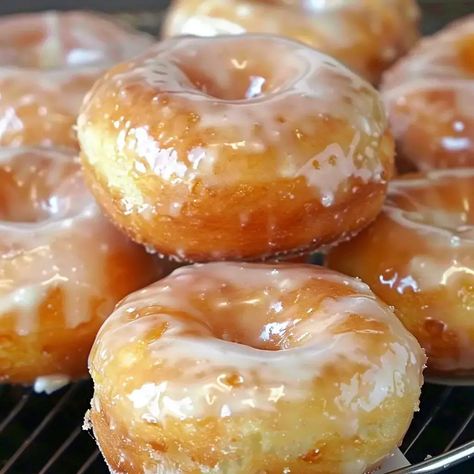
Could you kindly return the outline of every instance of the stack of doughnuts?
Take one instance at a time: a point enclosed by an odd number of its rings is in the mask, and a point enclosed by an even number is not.
[[[77,124],[85,180],[108,217],[126,234],[150,251],[191,264],[123,300],[101,328],[88,361],[96,390],[85,424],[92,427],[101,450],[112,472],[317,473],[364,473],[374,469],[399,445],[418,406],[425,356],[418,343],[387,306],[363,282],[317,266],[289,263],[246,263],[242,262],[292,257],[351,238],[369,224],[380,212],[393,171],[394,146],[380,97],[371,85],[334,59],[289,38],[256,34],[208,38],[187,36],[165,40],[130,61],[113,67],[96,82],[83,104]]]
[[[474,370],[473,279],[474,172],[469,169],[474,137],[468,103],[473,83],[472,19],[466,19],[421,44],[387,71],[383,72],[416,42],[418,11],[414,0],[273,1],[235,0],[227,2],[176,0],[165,23],[165,40],[157,42],[90,14],[46,14],[5,18],[0,39],[0,146],[0,191],[0,380],[53,388],[85,374],[87,353],[95,393],[86,419],[109,466],[115,473],[367,473],[375,470],[400,443],[418,406],[426,357],[430,377],[467,379]],[[326,253],[326,267],[277,261],[303,259],[315,251]],[[394,177],[395,146],[400,157],[420,172]],[[384,72],[380,95],[374,87]],[[173,259],[181,266],[170,274]]]

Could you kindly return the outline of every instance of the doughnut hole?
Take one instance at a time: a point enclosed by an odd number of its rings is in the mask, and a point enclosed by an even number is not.
[[[264,40],[255,42],[251,52],[245,42],[201,45],[190,53],[183,50],[178,51],[174,60],[193,86],[210,97],[225,101],[246,101],[273,93],[277,93],[292,85],[301,67],[298,58],[292,58],[289,45],[283,44],[276,45],[273,54],[268,54],[269,42]],[[281,57],[289,58],[283,66]],[[202,61],[203,57],[207,57],[206,61]]]
[[[421,175],[409,175],[392,183],[384,209],[375,222],[351,241],[331,250],[328,256],[328,266],[349,275],[362,278],[382,300],[395,307],[395,312],[405,326],[417,339],[428,355],[428,372],[432,375],[471,376],[474,371],[474,354],[472,350],[474,338],[474,325],[472,318],[474,295],[474,263],[472,257],[474,238],[473,188],[474,178],[470,169],[435,171]]]
[[[345,358],[322,367],[315,377],[307,397],[303,400],[281,397],[287,387],[274,387],[275,404],[268,410],[261,407],[214,416],[213,412],[201,417],[170,416],[160,420],[140,413],[137,408],[155,396],[153,387],[165,386],[162,396],[167,397],[166,384],[181,382],[185,388],[183,398],[197,380],[185,378],[186,362],[178,353],[175,361],[160,355],[156,345],[176,336],[171,323],[162,322],[163,313],[185,325],[183,336],[201,340],[204,348],[219,340],[258,350],[261,357],[298,348],[327,339],[323,304],[325,300],[356,296],[354,289],[333,281],[314,279],[284,294],[272,287],[244,288],[204,280],[195,286],[186,281],[181,284],[188,289],[177,308],[157,303],[130,307],[121,323],[109,319],[91,353],[90,370],[96,387],[90,415],[95,435],[111,469],[132,474],[158,467],[171,471],[198,472],[259,472],[263,469],[270,474],[282,473],[286,469],[300,473],[317,473],[358,472],[357,458],[371,459],[373,468],[401,440],[402,432],[409,423],[419,392],[417,387],[407,388],[402,403],[399,396],[389,397],[375,409],[351,414],[351,422],[338,404],[342,389],[367,370],[367,363],[379,360],[393,336],[385,323],[356,313],[330,329],[335,336],[341,333],[358,334],[367,350],[365,362]],[[232,363],[233,349],[222,353],[222,367],[209,374],[207,364],[203,364],[201,375],[196,376],[204,388],[216,383],[216,390],[239,393],[252,387],[263,392],[266,386],[259,371],[266,371],[263,357],[261,369],[250,375]],[[209,411],[215,403],[210,390]],[[353,430],[351,423],[364,428]]]

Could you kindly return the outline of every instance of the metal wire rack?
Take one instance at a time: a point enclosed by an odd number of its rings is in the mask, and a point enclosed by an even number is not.
[[[88,407],[92,391],[90,381],[82,381],[74,384],[51,395],[39,395],[20,387],[0,386],[0,474],[106,474],[108,471],[90,434],[81,430],[84,413]],[[474,387],[448,387],[436,385],[426,385],[423,392],[420,411],[416,414],[410,429],[406,436],[401,449],[412,464],[423,462],[428,457],[441,455],[474,439]],[[469,461],[449,470],[449,474],[466,474],[474,472],[474,461]]]
[[[82,431],[83,416],[89,405],[92,389],[90,381],[81,381],[66,387],[51,395],[35,394],[31,390],[16,386],[0,385],[0,474],[106,474],[108,471],[90,434]],[[474,387],[450,387],[426,384],[423,390],[420,408],[400,448],[412,464],[418,464],[431,457],[435,457],[451,451],[474,439]],[[123,19],[137,27],[152,33],[158,33],[164,10],[168,2],[164,0],[116,0],[104,2],[97,0],[81,0],[80,8],[114,11]],[[460,16],[474,12],[474,0],[421,0],[424,13],[423,32],[428,33],[433,32],[448,21]],[[53,8],[62,9],[78,8],[76,0],[48,0],[33,2],[28,0],[0,3],[0,14]],[[449,474],[474,474],[474,459],[449,469]],[[434,469],[420,466],[415,473],[445,472],[442,459]]]

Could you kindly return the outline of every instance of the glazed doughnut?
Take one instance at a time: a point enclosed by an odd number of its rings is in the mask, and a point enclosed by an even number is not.
[[[95,388],[87,423],[91,422],[98,443],[112,472],[132,474],[145,472],[188,473],[341,473],[362,474],[375,466],[400,443],[417,407],[425,358],[422,349],[385,304],[376,298],[364,283],[326,269],[310,265],[274,264],[212,263],[183,267],[157,283],[125,298],[101,329],[92,350],[89,362]]]
[[[339,59],[367,79],[374,83],[378,82],[382,72],[399,57],[406,53],[418,38],[418,25],[419,11],[415,0],[329,0],[313,2],[306,0],[230,0],[224,2],[218,0],[175,0],[164,24],[164,36],[191,34],[201,36],[213,36],[219,34],[237,34],[248,32],[276,34],[298,40]]]
[[[7,16],[0,18],[0,146],[40,145],[77,147],[77,142],[73,128],[82,99],[104,68],[138,54],[153,42],[146,34],[135,33],[103,16],[88,13],[74,12],[65,13],[47,12]]]
[[[474,97],[474,15],[453,23],[439,33],[420,42],[413,52],[394,66],[384,77],[382,92],[389,114],[390,122],[402,156],[421,171],[439,168],[474,167],[474,115],[472,108]]]
[[[345,273],[362,278],[382,300],[395,307],[396,313],[405,325],[417,338],[428,354],[428,367],[432,373],[459,374],[472,372],[474,368],[474,321],[473,317],[474,293],[474,170],[461,169],[457,170],[431,171],[424,175],[409,175],[390,183],[388,199],[383,211],[374,224],[350,242],[343,244],[330,252],[328,262],[330,266]]]
[[[377,92],[367,83],[331,58],[301,44],[286,39],[263,35],[241,35],[210,38],[184,37],[162,41],[136,60],[114,67],[98,81],[84,102],[78,122],[78,135],[81,145],[84,171],[93,193],[112,219],[134,239],[163,254],[186,260],[256,259],[306,251],[351,235],[371,221],[380,210],[393,166],[393,142],[388,132],[383,108]]]
[[[0,381],[31,383],[38,377],[47,376],[54,380],[73,378],[87,373],[87,356],[98,329],[115,305],[123,296],[148,284],[162,274],[164,270],[154,259],[119,233],[102,215],[82,181],[79,164],[71,153],[33,149],[2,149],[0,153]],[[38,383],[44,386],[45,379]]]

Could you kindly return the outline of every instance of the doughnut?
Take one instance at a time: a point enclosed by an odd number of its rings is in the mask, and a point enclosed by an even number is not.
[[[165,37],[186,34],[202,36],[212,36],[220,34],[239,34],[247,32],[276,34],[300,41],[339,59],[371,82],[376,83],[380,80],[381,73],[399,57],[403,55],[412,47],[419,37],[418,30],[419,10],[415,0],[326,0],[313,2],[309,0],[230,0],[224,2],[217,0],[175,0],[165,21],[163,29]]]
[[[220,262],[182,267],[160,281],[125,298],[103,325],[91,351],[89,366],[95,388],[90,410],[86,417],[86,426],[92,426],[98,443],[111,471],[118,474],[151,472],[182,473],[340,473],[363,474],[375,466],[400,443],[418,406],[425,356],[415,338],[405,330],[390,308],[376,298],[364,283],[329,270],[311,265],[240,263]]]
[[[0,17],[0,146],[48,146],[77,147],[77,141],[73,128],[82,99],[104,68],[138,54],[153,42],[148,35],[133,32],[104,16],[81,12],[44,12]]]
[[[331,250],[328,256],[328,266],[348,274],[362,278],[383,301],[395,307],[395,312],[409,331],[414,334],[427,353],[429,372],[434,375],[464,376],[474,371],[474,321],[473,317],[474,299],[474,169],[458,169],[454,170],[433,170],[424,174],[406,175],[390,183],[388,198],[383,210],[375,222],[353,240]]]
[[[60,379],[76,378],[87,373],[87,357],[99,327],[122,297],[156,280],[164,271],[166,267],[117,231],[102,215],[82,181],[79,162],[71,152],[36,148],[0,149],[0,382],[9,382],[30,384],[43,377],[38,383],[44,385],[46,377]]]
[[[382,86],[382,95],[387,107],[391,127],[396,139],[400,154],[404,159],[412,164],[415,170],[426,171],[437,169],[465,167],[474,167],[474,115],[471,104],[474,100],[474,14],[464,19],[455,22],[433,36],[425,39],[406,57],[393,66],[385,75]]]
[[[78,120],[78,135],[82,150],[82,164],[90,188],[111,219],[133,239],[162,254],[189,261],[252,260],[306,251],[352,235],[370,222],[380,210],[393,169],[393,141],[388,131],[383,106],[376,91],[370,85],[333,59],[301,44],[279,37],[251,34],[239,36],[183,37],[164,40],[136,59],[113,68],[98,80],[84,102]]]

